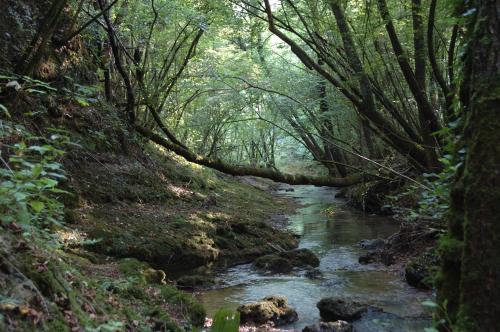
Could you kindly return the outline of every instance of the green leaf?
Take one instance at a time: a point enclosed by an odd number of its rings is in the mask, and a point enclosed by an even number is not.
[[[43,154],[53,149],[49,146],[43,145],[45,146],[30,146],[28,149],[30,150],[40,152],[38,153]]]
[[[44,95],[48,94],[46,92],[41,90],[33,89],[30,88],[30,89],[25,90],[30,93],[41,94],[39,95]]]
[[[29,203],[33,210],[37,213],[41,212],[45,206],[45,204],[43,202],[39,201],[33,201]]]
[[[41,165],[35,165],[32,170],[33,174],[34,177],[38,177],[42,172],[43,170],[43,166]]]
[[[0,111],[1,111],[9,118],[11,118],[11,116],[8,110],[4,105],[0,104]]]
[[[16,192],[15,191],[14,196],[17,201],[23,201],[27,198],[27,194],[20,192]]]
[[[75,97],[75,99],[80,105],[81,106],[86,107],[90,106],[90,104],[87,100],[87,99],[80,97]]]
[[[58,181],[51,179],[47,178],[44,178],[40,180],[45,184],[45,186],[50,188],[55,187],[58,183]]]
[[[73,195],[73,194],[67,191],[61,189],[55,188],[53,188],[49,190],[51,191],[49,192],[61,194],[66,194]]]
[[[421,303],[424,306],[431,308],[437,308],[440,306],[437,303],[431,300],[426,300]]]

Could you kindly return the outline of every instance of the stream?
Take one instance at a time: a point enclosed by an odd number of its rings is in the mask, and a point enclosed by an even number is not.
[[[398,223],[387,217],[369,216],[347,206],[342,199],[334,198],[337,190],[333,188],[308,186],[281,186],[276,195],[293,198],[303,205],[289,219],[288,228],[294,233],[300,235],[299,248],[310,248],[320,259],[321,276],[315,279],[307,278],[304,273],[298,272],[288,275],[272,275],[260,274],[251,268],[251,264],[241,265],[220,271],[217,276],[224,286],[203,292],[200,297],[210,317],[220,308],[235,309],[241,304],[256,301],[268,295],[281,295],[287,297],[291,306],[298,311],[299,321],[279,328],[285,330],[301,330],[304,326],[316,323],[320,320],[316,304],[320,299],[331,296],[366,303],[383,309],[383,312],[369,312],[353,324],[355,331],[421,331],[432,325],[430,315],[420,303],[432,297],[432,293],[417,290],[406,284],[404,277],[382,265],[376,264],[360,265],[357,258],[365,251],[358,246],[359,241],[363,239],[385,238],[398,230]],[[328,208],[329,213],[324,212]]]

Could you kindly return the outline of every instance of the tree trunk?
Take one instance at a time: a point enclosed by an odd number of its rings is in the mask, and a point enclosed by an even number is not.
[[[500,197],[500,34],[500,2],[496,0],[477,0],[469,2],[463,12],[473,12],[468,23],[468,34],[465,41],[467,46],[463,66],[461,90],[462,116],[464,123],[462,139],[457,149],[465,148],[466,154],[465,159],[453,185],[448,237],[441,242],[442,254],[442,279],[438,291],[438,300],[443,304],[448,303],[448,314],[451,327],[456,331],[500,331],[500,286]]]
[[[359,183],[367,180],[373,176],[362,174],[357,174],[342,178],[322,177],[309,177],[302,175],[294,175],[282,173],[274,169],[268,168],[242,167],[231,165],[215,159],[211,159],[198,155],[187,149],[171,142],[158,135],[146,128],[136,125],[135,128],[141,135],[158,144],[183,157],[188,161],[217,170],[224,173],[236,176],[255,176],[270,179],[279,182],[296,185],[301,184],[306,184],[320,186],[343,187]]]
[[[331,176],[338,174],[342,177],[347,176],[347,170],[344,164],[346,164],[345,158],[342,152],[331,143],[334,133],[334,128],[332,116],[328,115],[329,105],[327,97],[326,82],[323,78],[318,84],[318,92],[320,100],[319,110],[320,114],[323,118],[323,124],[321,128],[321,134],[323,146],[323,158],[321,158],[327,162],[323,162],[323,164],[328,170]],[[319,60],[317,64],[322,65],[322,60]]]
[[[53,33],[58,25],[62,12],[68,1],[66,0],[54,0],[30,44],[17,64],[15,69],[18,74],[31,75],[43,57]]]

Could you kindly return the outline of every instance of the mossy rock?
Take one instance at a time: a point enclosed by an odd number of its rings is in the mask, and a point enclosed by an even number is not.
[[[142,273],[145,279],[148,284],[166,284],[166,274],[165,272],[161,270],[157,270],[152,268],[145,269]]]
[[[275,326],[279,326],[292,323],[298,320],[298,315],[296,311],[288,305],[288,301],[285,297],[279,296],[268,296],[257,302],[242,305],[236,309],[240,314],[241,323],[256,325],[271,324]]]
[[[289,273],[295,268],[299,268],[318,267],[320,262],[317,256],[313,252],[308,249],[296,249],[293,250],[267,255],[260,257],[254,261],[254,267],[258,269],[274,273]]]
[[[427,251],[421,255],[414,258],[407,263],[405,267],[405,278],[408,284],[414,287],[422,289],[432,289],[434,282],[435,276],[438,269],[439,263],[439,258],[436,253],[437,252],[433,249]]]
[[[263,270],[274,273],[290,273],[293,269],[293,265],[289,260],[279,256],[279,255],[272,254],[270,255],[266,255],[259,258],[254,261],[253,266],[259,270]]]

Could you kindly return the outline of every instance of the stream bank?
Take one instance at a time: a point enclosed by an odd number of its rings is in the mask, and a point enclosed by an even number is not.
[[[431,292],[419,290],[408,285],[398,268],[389,268],[379,263],[363,265],[358,262],[359,256],[366,252],[357,244],[364,239],[385,238],[397,232],[400,225],[391,218],[376,216],[369,216],[347,206],[344,200],[335,198],[338,191],[333,188],[306,186],[292,186],[282,185],[277,192],[277,196],[295,199],[302,207],[294,214],[290,215],[288,229],[300,237],[299,248],[311,249],[320,259],[319,272],[315,278],[308,277],[307,270],[296,270],[288,274],[271,274],[257,272],[250,263],[218,271],[218,281],[224,285],[204,292],[200,296],[209,316],[222,307],[235,310],[240,304],[256,301],[270,295],[286,296],[291,307],[297,310],[299,318],[297,322],[281,327],[285,330],[300,330],[307,325],[316,324],[319,320],[319,313],[315,304],[323,298],[330,296],[361,302],[379,308],[384,311],[370,311],[354,324],[355,331],[419,331],[431,325],[430,315],[420,303],[432,297]]]

